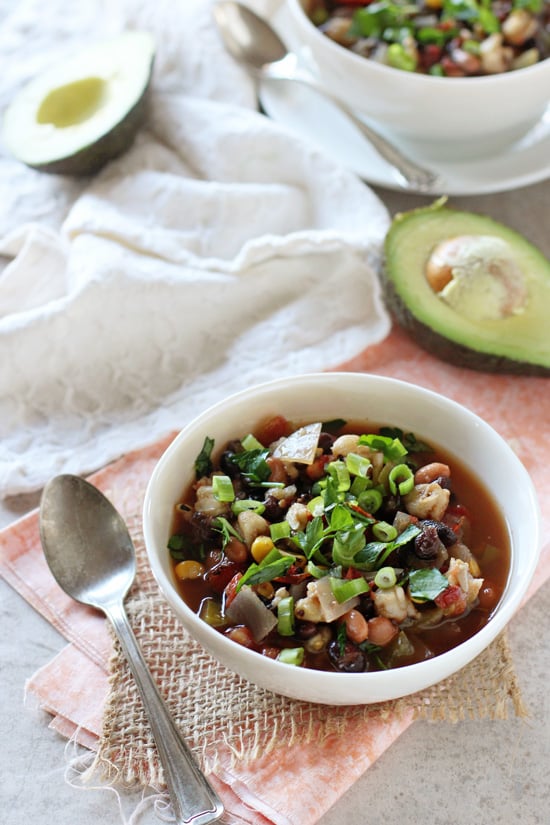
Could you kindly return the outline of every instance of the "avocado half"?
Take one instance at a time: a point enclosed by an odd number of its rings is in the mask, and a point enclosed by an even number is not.
[[[456,365],[478,370],[542,376],[550,376],[550,261],[521,234],[485,216],[447,208],[441,200],[431,206],[396,215],[386,237],[382,285],[388,309],[401,326],[413,336],[417,343],[433,355]]]
[[[14,157],[29,166],[43,172],[73,175],[88,175],[97,171],[108,161],[129,148],[145,116],[146,94],[150,83],[155,52],[153,38],[146,32],[130,31],[111,40],[96,44],[38,76],[19,92],[5,112],[3,127],[3,141]]]

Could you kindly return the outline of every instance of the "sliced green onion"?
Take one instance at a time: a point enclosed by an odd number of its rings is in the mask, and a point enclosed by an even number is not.
[[[299,666],[303,663],[304,657],[304,647],[298,647],[296,648],[283,648],[277,656],[277,660],[286,664],[297,666]]]
[[[377,571],[374,580],[376,586],[382,589],[388,589],[394,587],[397,581],[396,574],[394,568],[390,566],[386,566]]]
[[[328,574],[328,570],[315,564],[311,559],[307,565],[307,572],[312,576],[317,579],[323,578],[324,576]]]
[[[397,529],[385,521],[380,521],[373,525],[372,530],[374,537],[379,540],[386,542],[391,541],[397,537]]]
[[[352,496],[358,498],[361,493],[368,489],[372,487],[372,481],[368,478],[360,476],[356,476],[353,480],[349,491]]]
[[[363,576],[353,579],[341,579],[331,576],[330,581],[332,592],[337,601],[341,604],[352,598],[368,591],[369,589],[369,584]]]
[[[308,510],[315,516],[322,516],[324,512],[324,499],[322,495],[317,495],[308,502],[307,505]]]
[[[265,510],[265,505],[261,502],[254,499],[240,499],[234,501],[231,508],[233,513],[236,515],[247,510],[250,510],[258,514],[262,514]]]
[[[388,479],[391,492],[395,495],[398,490],[400,495],[405,495],[410,492],[411,492],[414,486],[414,476],[412,470],[405,464],[398,464],[390,471]]]
[[[291,530],[289,522],[285,520],[286,521],[277,522],[270,525],[270,534],[271,538],[274,543],[280,539],[289,538]]]
[[[240,440],[244,450],[263,450],[264,446],[258,441],[252,433],[250,433]]]
[[[368,513],[376,513],[382,504],[383,500],[382,492],[375,488],[371,488],[361,493],[358,498],[358,505]]]
[[[277,609],[277,630],[280,635],[285,636],[291,636],[294,632],[294,600],[292,596],[284,597],[278,604]]]
[[[372,465],[370,460],[367,457],[351,452],[345,457],[345,464],[350,474],[351,475],[365,478],[367,476],[369,469]]]
[[[364,434],[359,437],[359,444],[368,445],[372,450],[381,451],[386,459],[394,461],[406,455],[408,451],[399,438],[377,434]]]
[[[344,462],[339,460],[328,463],[326,466],[326,472],[336,483],[338,492],[345,492],[349,490],[351,485],[351,481],[349,472]]]
[[[232,481],[230,477],[226,475],[215,475],[212,479],[212,485],[214,497],[221,502],[232,502],[235,498],[235,494]]]

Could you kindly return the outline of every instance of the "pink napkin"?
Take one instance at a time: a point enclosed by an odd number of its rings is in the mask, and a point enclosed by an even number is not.
[[[103,707],[108,690],[108,659],[112,648],[103,617],[65,597],[52,578],[42,554],[38,533],[38,515],[35,511],[0,533],[0,572],[17,591],[67,638],[69,643],[53,660],[30,678],[27,689],[53,717],[51,724],[63,737],[72,737],[89,749],[96,749],[102,726]],[[236,768],[222,747],[218,754],[219,766],[210,778],[222,797],[232,821],[257,825],[312,825],[413,721],[412,711],[397,718],[379,715],[363,723],[359,732],[354,721],[354,737],[336,733],[320,746],[299,744],[285,751],[283,759],[272,754]],[[370,348],[340,369],[366,371],[400,378],[435,390],[463,404],[487,420],[509,442],[530,471],[543,507],[543,537],[550,534],[550,478],[547,472],[550,455],[550,444],[541,437],[541,430],[550,419],[550,396],[546,379],[476,373],[447,365],[423,352],[397,329],[381,344]],[[141,496],[156,461],[174,434],[146,448],[129,454],[92,476],[93,482],[106,493],[123,515],[139,513]],[[546,542],[528,597],[550,577],[550,542]],[[288,764],[292,766],[292,783],[302,788],[311,787],[312,793],[289,794]]]

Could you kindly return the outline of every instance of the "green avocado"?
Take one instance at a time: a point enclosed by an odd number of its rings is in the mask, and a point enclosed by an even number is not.
[[[73,175],[88,175],[96,172],[108,161],[129,148],[146,114],[146,93],[150,84],[155,52],[153,39],[147,32],[131,31],[105,42],[95,44],[64,62],[51,68],[34,79],[18,93],[4,114],[3,141],[14,157],[29,166],[43,172]]]
[[[396,215],[386,237],[382,282],[386,304],[397,322],[428,352],[453,364],[479,370],[543,376],[550,376],[550,262],[538,249],[519,233],[485,216],[447,208],[443,199],[432,205]]]

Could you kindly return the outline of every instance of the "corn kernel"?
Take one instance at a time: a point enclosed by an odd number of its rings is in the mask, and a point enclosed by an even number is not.
[[[186,579],[198,579],[205,571],[204,565],[194,560],[185,560],[178,563],[175,567],[175,573],[178,578],[183,580]]]
[[[259,536],[253,540],[251,547],[251,552],[252,556],[257,563],[260,563],[270,551],[274,548],[274,544],[271,538],[267,536]]]

